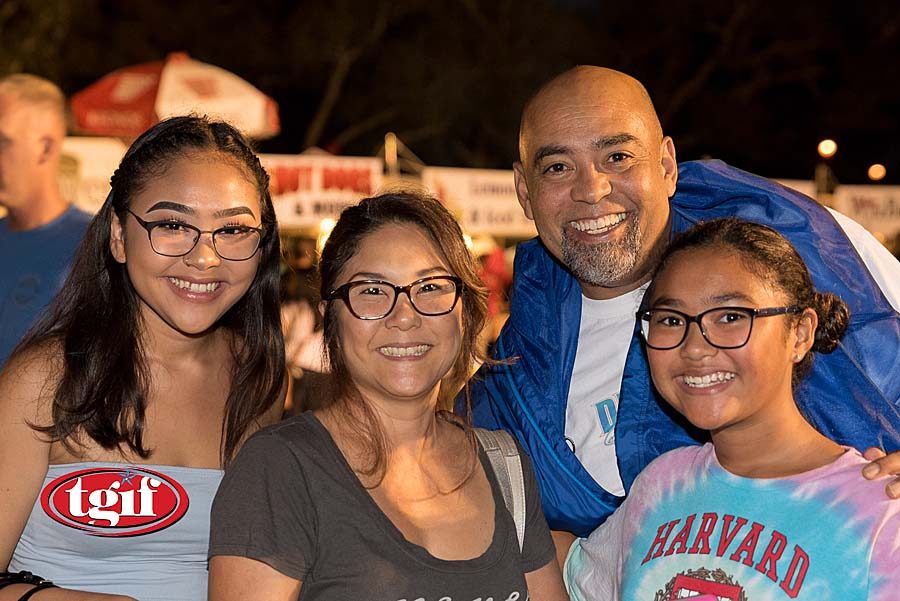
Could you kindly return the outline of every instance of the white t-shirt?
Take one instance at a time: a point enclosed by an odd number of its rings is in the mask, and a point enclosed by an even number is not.
[[[582,296],[582,306],[579,339],[567,401],[565,434],[570,447],[587,470],[601,487],[615,495],[624,496],[624,487],[619,474],[615,449],[615,427],[619,395],[626,357],[633,333],[635,316],[648,285],[643,286],[614,299],[596,300]]]
[[[625,361],[633,332],[635,315],[646,289],[647,285],[617,298],[608,300],[595,300],[582,296],[582,311],[579,337],[566,411],[565,435],[579,460],[599,485],[612,494],[624,497],[624,487],[619,473],[614,441],[614,428]],[[848,217],[830,209],[889,302],[896,310],[900,312],[900,262],[864,228]]]

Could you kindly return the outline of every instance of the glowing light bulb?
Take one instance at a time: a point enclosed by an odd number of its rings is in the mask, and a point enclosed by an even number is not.
[[[837,150],[837,144],[834,140],[830,139],[826,139],[819,142],[818,147],[818,154],[823,158],[830,158],[836,154]]]
[[[871,165],[868,169],[868,176],[870,180],[875,181],[879,181],[883,179],[886,175],[886,169],[884,165],[878,163]]]

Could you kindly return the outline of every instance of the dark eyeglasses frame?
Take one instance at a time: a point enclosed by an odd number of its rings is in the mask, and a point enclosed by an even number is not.
[[[639,321],[649,321],[655,310],[676,314],[686,320],[682,338],[674,345],[661,347],[650,344],[644,332],[644,327],[640,328],[641,336],[648,347],[657,350],[672,350],[682,345],[686,339],[691,323],[696,323],[701,334],[708,344],[716,348],[726,350],[741,348],[749,342],[753,329],[754,319],[758,317],[766,317],[787,314],[797,314],[803,311],[803,307],[793,306],[766,308],[755,308],[728,306],[712,308],[692,316],[677,310],[664,308],[637,311],[636,316]],[[704,316],[710,313],[722,310],[726,311],[730,310],[750,314],[750,326],[745,341],[739,345],[730,346],[716,344],[710,340],[701,323]]]
[[[199,241],[202,234],[206,233],[210,233],[212,238],[212,245],[215,252],[221,259],[239,262],[251,259],[258,251],[262,244],[267,232],[267,229],[264,224],[257,227],[242,225],[240,227],[255,231],[259,234],[259,241],[256,249],[248,257],[241,259],[233,259],[222,255],[218,250],[216,246],[216,234],[221,231],[236,227],[234,226],[229,226],[218,228],[214,230],[201,230],[195,226],[170,219],[157,220],[153,221],[146,221],[129,209],[126,209],[147,232],[149,241],[153,251],[162,256],[171,257],[180,257],[191,253],[194,249]],[[176,224],[187,229],[195,231],[197,235],[192,246],[186,252],[178,254],[168,254],[159,252],[153,247],[152,238],[152,230],[156,227],[164,224]]]
[[[361,320],[374,320],[383,319],[391,314],[401,293],[406,294],[414,310],[422,316],[438,316],[447,314],[453,311],[458,302],[463,290],[462,280],[456,276],[446,275],[438,275],[421,278],[405,286],[399,286],[387,281],[373,279],[355,280],[344,284],[330,291],[325,300],[329,301],[338,299],[342,300],[347,308],[354,317]],[[353,310],[349,297],[350,288],[360,284],[379,284],[391,287],[395,292],[394,298],[390,307],[383,315],[376,317],[362,317]],[[418,308],[410,293],[412,288],[422,283],[436,279],[451,280],[455,285],[455,297],[452,304],[448,310],[435,313],[427,313]]]

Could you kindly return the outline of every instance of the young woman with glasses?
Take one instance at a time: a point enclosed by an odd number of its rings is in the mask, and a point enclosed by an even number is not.
[[[701,224],[678,237],[667,250],[646,296],[648,308],[638,313],[654,384],[667,403],[693,425],[709,432],[710,444],[676,449],[657,458],[639,475],[622,506],[591,537],[574,542],[566,566],[572,599],[730,599],[896,599],[900,584],[900,506],[883,493],[887,479],[866,480],[860,470],[869,462],[855,449],[844,447],[821,435],[806,419],[793,394],[794,387],[809,370],[813,352],[832,352],[850,321],[847,306],[833,294],[815,291],[805,264],[787,240],[767,227],[728,217]]]
[[[281,417],[286,378],[278,303],[279,239],[266,174],[245,138],[230,125],[196,117],[177,117],[154,126],[133,143],[111,180],[111,192],[90,226],[65,285],[49,311],[24,340],[0,377],[0,564],[10,570],[0,578],[0,599],[86,599],[197,600],[206,598],[209,512],[223,469],[249,434]],[[39,575],[63,588],[51,590],[22,571]]]
[[[326,407],[285,421],[252,437],[229,468],[214,504],[210,545],[210,600],[367,599],[453,599],[538,600],[566,598],[530,465],[525,461],[526,525],[522,551],[494,474],[469,429],[439,408],[448,406],[470,373],[486,311],[486,293],[457,223],[438,201],[416,193],[397,193],[368,198],[343,212],[323,249],[320,264],[325,341],[336,388]]]

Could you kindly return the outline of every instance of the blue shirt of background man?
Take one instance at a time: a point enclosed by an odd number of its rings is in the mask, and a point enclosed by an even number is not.
[[[83,237],[91,215],[71,206],[66,211],[53,221],[36,229],[24,231],[10,231],[7,218],[0,220],[0,367],[4,364],[14,348],[53,298],[64,281],[75,252]]]

